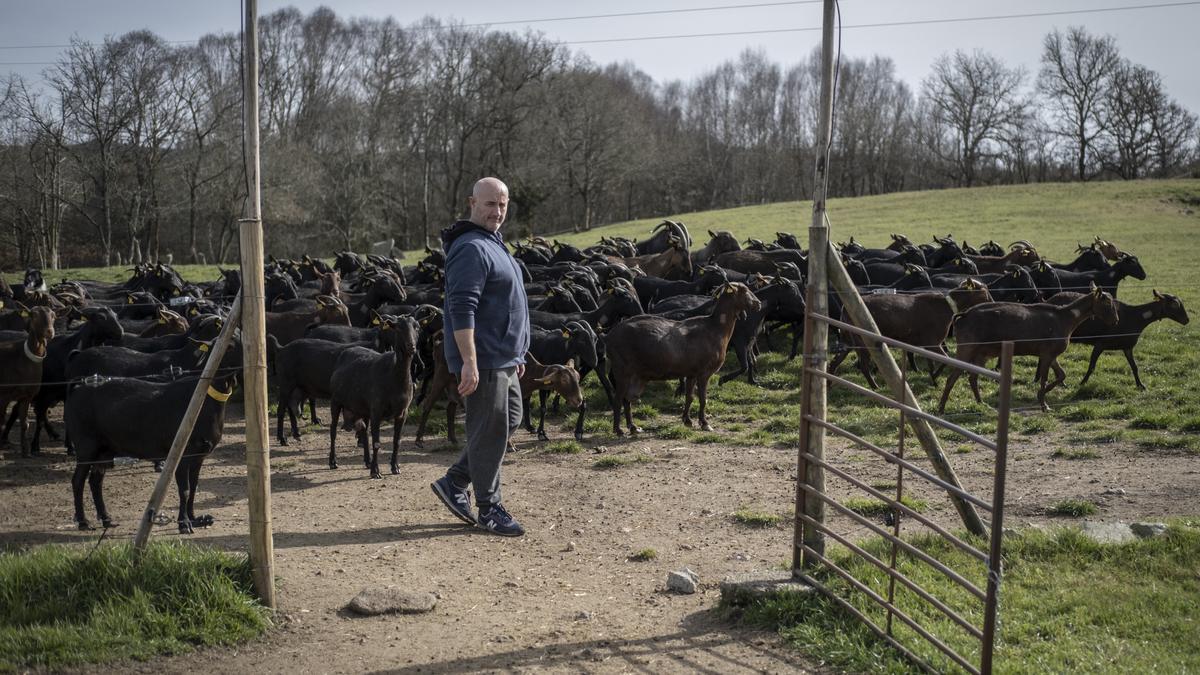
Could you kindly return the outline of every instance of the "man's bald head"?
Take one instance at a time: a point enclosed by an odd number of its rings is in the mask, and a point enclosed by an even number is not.
[[[472,195],[469,199],[470,213],[470,221],[492,232],[497,231],[504,222],[508,207],[509,195],[507,186],[497,178],[491,177],[486,177],[477,181],[473,186]]]

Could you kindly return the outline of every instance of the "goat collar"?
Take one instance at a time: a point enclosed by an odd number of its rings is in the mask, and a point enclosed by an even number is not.
[[[944,296],[951,309],[953,314],[957,314],[961,312],[960,311],[957,303],[949,293]]]
[[[35,363],[41,363],[45,358],[45,353],[39,356],[33,352],[29,345],[28,339],[23,343],[24,353],[26,357]]]
[[[225,403],[231,396],[233,392],[233,387],[227,392],[221,392],[210,385],[207,390],[207,395],[211,398],[220,403]]]

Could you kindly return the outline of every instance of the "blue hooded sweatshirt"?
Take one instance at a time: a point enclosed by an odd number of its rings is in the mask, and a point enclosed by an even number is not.
[[[461,373],[463,360],[453,335],[456,330],[473,327],[478,369],[482,370],[505,368],[525,363],[525,356],[530,344],[529,313],[521,270],[507,249],[499,232],[493,233],[469,221],[457,221],[455,225],[442,231],[443,249],[446,253],[444,320],[444,351],[451,373]]]

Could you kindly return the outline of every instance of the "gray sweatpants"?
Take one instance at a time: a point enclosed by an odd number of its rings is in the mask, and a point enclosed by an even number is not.
[[[446,473],[458,487],[465,487],[469,484],[474,487],[476,504],[482,506],[501,502],[500,481],[500,469],[507,447],[508,440],[521,423],[523,407],[517,368],[513,366],[505,369],[481,370],[479,384],[475,392],[465,397],[466,445],[455,464]]]

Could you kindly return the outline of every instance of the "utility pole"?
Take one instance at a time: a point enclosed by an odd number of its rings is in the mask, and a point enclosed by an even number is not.
[[[244,216],[239,221],[243,311],[242,330],[244,369],[244,403],[250,537],[250,557],[256,591],[265,606],[275,609],[270,478],[269,438],[267,422],[265,324],[262,221],[260,181],[257,12],[257,0],[245,0],[243,47],[244,98],[243,109],[245,168],[248,194]]]
[[[824,458],[825,430],[821,426],[807,422],[808,415],[824,421],[827,410],[827,384],[825,379],[809,373],[809,369],[824,372],[827,366],[828,324],[807,318],[804,325],[803,360],[806,369],[801,381],[800,446],[798,464],[795,528],[792,571],[815,565],[816,560],[806,560],[802,549],[806,546],[820,555],[825,553],[825,535],[818,528],[806,525],[799,515],[803,514],[819,523],[825,522],[825,504],[820,497],[825,491],[824,469],[818,463],[805,461],[806,452],[819,460]],[[832,129],[834,62],[833,48],[835,0],[824,0],[822,39],[822,77],[814,177],[812,220],[809,229],[808,279],[806,291],[806,314],[828,315],[828,261],[825,252],[828,247],[828,230],[825,219],[829,154]]]

